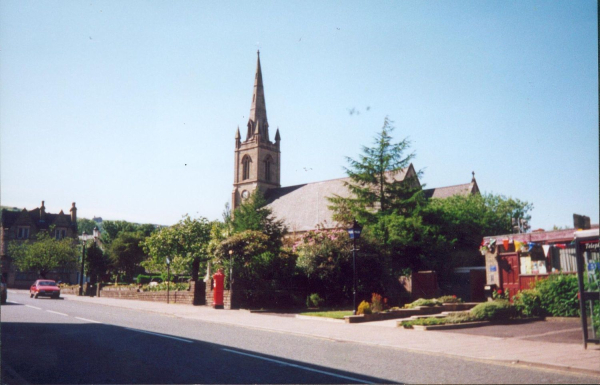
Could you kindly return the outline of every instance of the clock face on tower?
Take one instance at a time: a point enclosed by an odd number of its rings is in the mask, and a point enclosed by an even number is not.
[[[241,195],[242,195],[242,197],[245,201],[249,196],[249,192],[246,190],[244,190]]]

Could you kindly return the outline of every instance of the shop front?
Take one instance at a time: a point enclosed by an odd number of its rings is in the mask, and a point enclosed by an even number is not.
[[[485,256],[486,270],[486,293],[489,299],[494,291],[499,292],[512,299],[519,291],[531,288],[537,280],[544,279],[550,274],[559,272],[573,274],[577,272],[576,244],[574,238],[577,229],[567,229],[569,230],[543,231],[521,234],[512,234],[484,237],[481,248],[481,253]]]

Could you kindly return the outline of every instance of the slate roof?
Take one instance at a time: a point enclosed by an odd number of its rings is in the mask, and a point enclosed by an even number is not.
[[[327,207],[331,204],[327,198],[336,195],[343,197],[349,197],[349,192],[344,182],[350,182],[350,177],[337,179],[266,190],[265,197],[274,217],[283,220],[291,233],[308,231],[316,229],[319,224],[326,228],[337,228],[341,226],[332,219],[332,211]],[[391,176],[398,181],[404,180],[407,174],[415,173],[412,163],[409,167]]]
[[[68,226],[72,226],[70,215],[67,215],[61,212],[60,214],[55,214],[45,213],[45,220],[40,220],[40,207],[29,211],[25,211],[29,216],[32,222],[38,230],[47,230],[51,225],[62,222]],[[11,211],[4,209],[1,215],[1,224],[3,228],[9,228],[20,218],[24,211]]]
[[[457,195],[468,196],[466,195],[479,193],[479,189],[475,180],[470,183],[451,186],[428,189],[423,190],[424,194],[427,199],[434,198],[442,199]]]

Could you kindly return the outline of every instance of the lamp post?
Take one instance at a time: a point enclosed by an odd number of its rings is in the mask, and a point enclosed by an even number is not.
[[[82,234],[83,245],[82,250],[82,260],[81,264],[80,281],[79,295],[82,296],[83,294],[83,290],[84,270],[84,265],[85,253],[87,232],[86,234],[85,230]]]
[[[360,238],[362,227],[358,224],[356,220],[354,219],[352,227],[347,230],[350,237],[353,241],[353,250],[352,248],[353,256],[353,315],[356,315],[356,308],[357,310],[356,303],[356,240]]]
[[[233,261],[233,250],[229,250],[230,261],[230,265],[229,284],[230,296],[231,298],[233,279]]]
[[[166,259],[166,261],[168,274],[167,283],[167,304],[169,304],[170,298],[170,260],[167,256]]]

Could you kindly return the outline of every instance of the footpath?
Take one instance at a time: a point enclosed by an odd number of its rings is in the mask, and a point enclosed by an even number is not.
[[[531,366],[592,375],[600,377],[600,345],[590,344],[585,351],[582,344],[552,342],[532,341],[516,338],[507,338],[434,331],[421,331],[398,328],[394,320],[368,323],[347,324],[340,320],[323,319],[314,317],[253,313],[247,310],[217,310],[207,306],[195,306],[99,297],[82,297],[71,295],[63,295],[65,300],[91,303],[163,314],[175,317],[263,330],[279,332],[332,340],[387,347],[426,354],[457,356],[466,359],[501,364]]]

